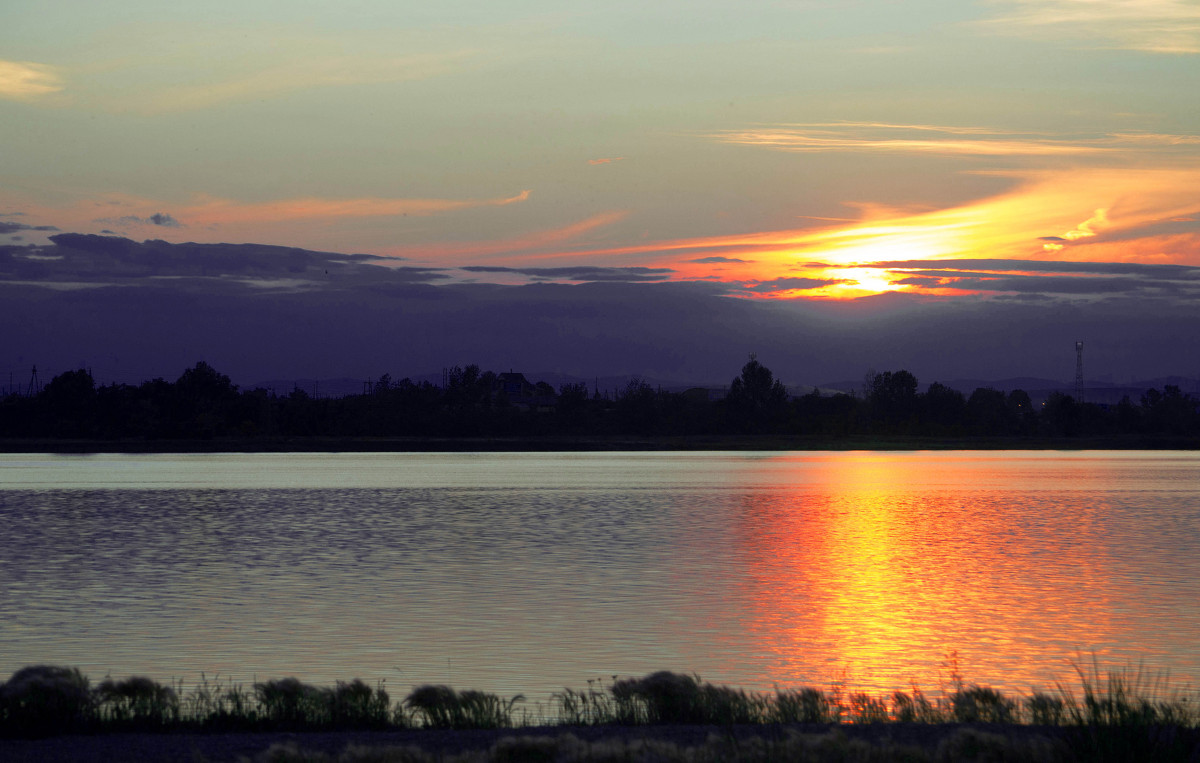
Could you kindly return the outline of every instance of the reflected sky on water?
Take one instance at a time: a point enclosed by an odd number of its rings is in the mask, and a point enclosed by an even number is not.
[[[1071,659],[1170,671],[1175,684],[1200,685],[1200,456],[1191,453],[1061,452],[836,453],[336,454],[53,456],[0,455],[0,673],[44,662],[78,665],[95,678],[136,674],[193,679],[202,671],[247,681],[289,675],[320,683],[349,678],[385,679],[395,692],[428,681],[536,697],[595,678],[665,669],[693,671],[710,680],[756,689],[846,680],[850,685],[880,691],[947,680],[952,651],[966,680],[1026,691],[1072,678]]]

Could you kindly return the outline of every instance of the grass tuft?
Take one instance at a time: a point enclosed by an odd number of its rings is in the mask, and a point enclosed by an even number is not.
[[[818,689],[808,687],[796,690],[776,690],[770,719],[777,723],[807,723],[820,724],[833,722],[835,715],[833,710],[834,704],[830,697]]]
[[[179,721],[181,708],[178,694],[173,687],[160,684],[146,677],[136,676],[116,682],[109,676],[94,691],[101,716],[117,724],[125,724],[135,728],[158,727]]]
[[[960,723],[987,723],[1002,724],[1014,722],[1017,704],[1007,698],[1000,692],[990,687],[971,686],[958,690],[951,695],[950,700],[953,720]]]
[[[478,728],[485,729],[514,727],[514,707],[524,701],[524,695],[517,695],[506,700],[494,694],[473,690],[456,691],[445,685],[424,685],[414,689],[404,701],[404,705],[428,726],[436,728]]]
[[[618,706],[621,718],[653,724],[683,723],[696,724],[724,724],[761,723],[770,716],[770,698],[726,687],[705,683],[693,676],[665,671],[660,671],[641,678],[620,679],[609,688]]]

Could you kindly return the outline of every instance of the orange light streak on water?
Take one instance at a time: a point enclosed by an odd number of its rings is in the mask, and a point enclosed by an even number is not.
[[[1094,578],[1109,563],[1102,545],[1082,546],[1059,534],[1058,525],[1087,524],[1099,507],[1072,506],[1071,516],[1019,517],[997,500],[999,492],[961,481],[962,467],[943,491],[917,493],[907,487],[906,462],[891,455],[864,455],[860,459],[831,459],[821,474],[822,485],[790,496],[746,495],[738,535],[751,570],[746,595],[755,602],[749,626],[770,656],[763,676],[794,685],[824,685],[843,679],[850,688],[884,692],[919,684],[927,691],[947,687],[950,679],[949,653],[959,652],[961,674],[969,681],[1001,676],[1007,690],[1050,689],[1057,680],[1072,681],[1070,658],[1086,653],[1090,646],[1120,638],[1106,614],[1115,605],[1100,594]],[[987,472],[988,460],[981,458],[973,475],[981,486],[1001,484],[1012,471]],[[814,671],[813,654],[835,655]],[[1030,632],[1030,622],[1041,622],[1040,632]],[[1032,522],[1024,531],[1013,522]]]

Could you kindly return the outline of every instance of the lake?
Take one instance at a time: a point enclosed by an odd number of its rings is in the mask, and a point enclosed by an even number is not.
[[[323,685],[341,679],[385,680],[395,696],[426,681],[539,698],[563,687],[668,668],[748,689],[844,683],[878,693],[917,684],[930,691],[949,681],[951,653],[966,680],[1024,692],[1074,678],[1072,663],[1139,666],[1152,676],[1166,670],[1177,687],[1200,685],[1200,454],[1189,452],[803,452],[106,455],[0,455],[0,675],[37,663],[77,665],[95,680],[137,674],[192,682],[203,672],[245,682],[293,675]]]

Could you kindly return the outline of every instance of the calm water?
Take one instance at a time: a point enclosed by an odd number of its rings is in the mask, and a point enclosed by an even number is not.
[[[853,453],[329,454],[96,456],[0,455],[0,675],[35,662],[77,665],[94,678],[138,674],[192,680],[203,671],[246,681],[291,675],[320,684],[348,678],[385,679],[395,693],[426,681],[536,697],[595,678],[671,669],[750,689],[805,684],[826,687],[836,678],[873,691],[906,687],[912,680],[935,690],[953,649],[966,679],[1023,691],[1072,677],[1071,659],[1170,670],[1174,685],[1200,686],[1200,454],[1123,452]]]

